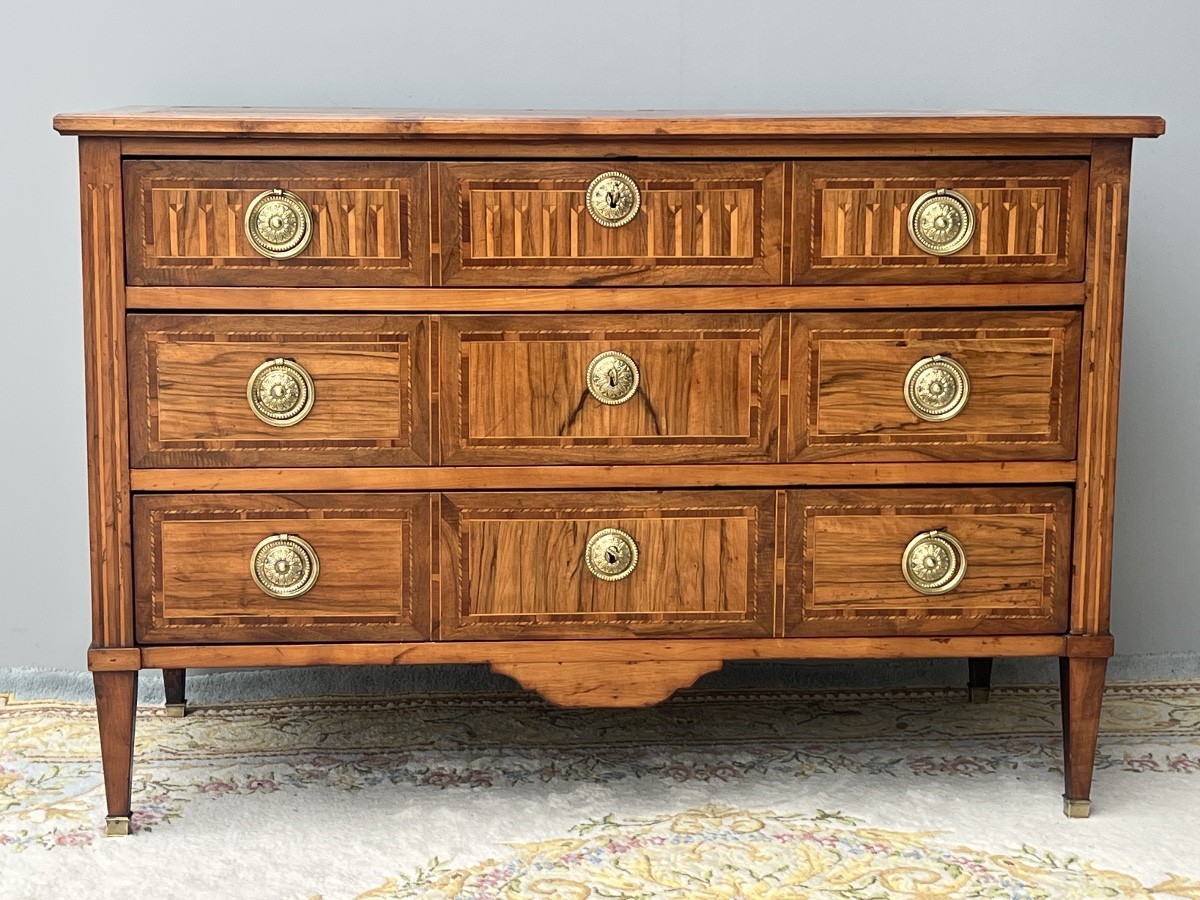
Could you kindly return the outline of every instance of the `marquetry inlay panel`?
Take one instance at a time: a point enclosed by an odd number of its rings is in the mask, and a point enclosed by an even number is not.
[[[440,165],[442,278],[446,284],[560,284],[612,282],[654,284],[778,284],[782,279],[783,163],[633,163],[617,165],[604,161],[593,163],[446,163]],[[594,220],[584,205],[587,185],[597,175],[615,167],[635,180],[641,195],[641,209],[627,225],[607,228]]]
[[[941,160],[916,162],[818,162],[795,165],[795,249],[793,270],[795,283],[932,281],[936,282],[1073,281],[1082,280],[1086,223],[1088,163],[1070,160],[988,161]],[[951,188],[972,204],[975,220],[974,235],[964,248],[946,257],[925,252],[914,242],[908,231],[909,209],[919,196],[936,188]]]
[[[428,321],[424,317],[276,316],[129,316],[128,324],[131,455],[135,467],[395,465],[429,463]],[[312,410],[298,423],[281,429],[255,416],[247,397],[248,379],[261,364],[281,358],[301,366],[313,380]]]
[[[527,316],[443,317],[440,323],[441,426],[444,462],[456,464],[569,463],[672,461],[773,460],[777,453],[781,318],[777,316],[733,315],[628,315],[618,318],[582,314],[568,319]],[[634,364],[640,376],[630,399],[614,404],[599,401],[588,388],[589,362],[606,351],[618,351]]]
[[[406,162],[373,162],[269,161],[137,160],[124,163],[128,268],[131,283],[141,285],[395,285],[428,283],[428,178],[426,165]],[[312,219],[312,237],[304,251],[290,260],[269,259],[255,250],[245,231],[246,210],[260,193],[278,188],[292,192],[308,208]]]
[[[1062,631],[1067,622],[1072,501],[1069,487],[818,490],[789,492],[788,503],[785,628],[787,636],[876,634],[1049,633]],[[908,584],[902,570],[902,556],[912,538],[929,531],[948,531],[965,549],[965,575],[955,589],[938,595],[923,595]]]
[[[1070,459],[1075,455],[1081,320],[1079,312],[993,313],[957,311],[952,314],[937,312],[811,314],[792,316],[789,453],[792,459]],[[905,402],[906,374],[921,360],[940,356],[953,360],[965,371],[971,388],[960,412],[942,421],[923,420]]]
[[[773,629],[775,498],[774,491],[725,491],[717,492],[597,492],[590,494],[447,494],[442,502],[442,639],[491,639],[505,637],[612,637],[633,634],[739,636],[770,636]],[[628,576],[612,582],[594,576],[586,563],[589,538],[608,527],[624,531],[637,544],[638,564]]]
[[[177,642],[356,640],[416,640],[430,637],[430,499],[422,494],[254,494],[202,495],[142,495],[134,500],[136,617],[138,639],[150,643]],[[278,534],[296,535],[312,547],[320,563],[315,585],[300,597],[270,597],[252,580],[251,561],[255,549],[264,538]]]

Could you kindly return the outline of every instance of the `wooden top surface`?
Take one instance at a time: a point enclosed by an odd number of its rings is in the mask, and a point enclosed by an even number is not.
[[[1165,120],[1155,116],[1095,116],[987,111],[939,112],[662,111],[534,111],[308,108],[197,107],[127,107],[98,112],[60,114],[54,118],[54,128],[64,134],[136,136],[197,136],[218,137],[261,136],[390,138],[410,136],[464,139],[503,136],[534,138],[601,136],[609,138],[683,137],[792,138],[909,138],[926,136],[1083,138],[1102,137],[1153,137],[1165,133]]]

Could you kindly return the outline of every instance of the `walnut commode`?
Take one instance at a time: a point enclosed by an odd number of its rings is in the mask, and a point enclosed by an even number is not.
[[[163,669],[170,711],[183,714],[185,668],[482,661],[560,705],[640,706],[657,702],[731,659],[958,657],[970,659],[972,696],[984,696],[993,656],[1052,656],[1061,659],[1067,814],[1086,815],[1107,657],[1118,375],[1131,141],[1164,132],[1154,117],[566,114],[139,108],[56,118],[59,132],[80,135],[94,628],[92,650],[111,833],[128,831],[137,671]]]

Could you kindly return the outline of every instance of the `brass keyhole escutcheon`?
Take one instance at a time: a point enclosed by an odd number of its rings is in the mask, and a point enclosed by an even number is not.
[[[954,359],[938,355],[920,360],[911,367],[905,379],[904,394],[906,404],[915,415],[926,421],[944,421],[955,417],[965,408],[970,392],[970,380],[965,367]]]
[[[640,383],[640,372],[638,366],[631,357],[619,351],[609,350],[599,354],[592,359],[587,369],[586,380],[588,390],[595,399],[606,405],[618,405],[631,399],[637,391]]]
[[[306,417],[311,410],[315,401],[315,386],[310,374],[298,363],[290,359],[277,358],[265,362],[256,368],[249,378],[247,386],[247,398],[251,409],[259,419],[273,426],[284,427],[296,425]]]
[[[914,590],[926,595],[935,595],[947,593],[955,589],[965,574],[967,563],[965,549],[959,541],[947,532],[935,530],[915,536],[907,546],[902,557],[902,570],[906,581]]]
[[[290,259],[304,251],[312,237],[313,225],[311,213],[302,199],[293,193],[279,188],[260,193],[249,203],[244,222],[246,235],[252,247],[262,256],[273,259]]]
[[[943,256],[954,254],[968,245],[975,233],[975,216],[972,204],[965,196],[951,189],[940,189],[927,192],[916,199],[909,211],[908,226],[910,237],[921,250],[933,255]]]
[[[635,217],[640,208],[641,197],[639,188],[631,177],[621,172],[612,171],[603,173],[592,180],[586,189],[585,205],[592,218],[599,224],[605,227],[615,228],[627,224]]]
[[[256,546],[251,556],[251,575],[256,585],[267,595],[282,599],[298,597],[309,591],[316,583],[319,572],[319,561],[313,546],[297,536],[284,533],[267,537]]]
[[[585,553],[585,562],[590,572],[599,579],[606,581],[618,581],[630,575],[637,566],[639,556],[637,544],[629,534],[617,528],[606,528],[592,535],[587,542]]]

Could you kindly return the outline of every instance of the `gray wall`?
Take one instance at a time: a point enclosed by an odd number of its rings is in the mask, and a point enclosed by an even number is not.
[[[125,0],[106,3],[49,0],[6,6],[0,175],[0,305],[0,664],[82,668],[89,634],[78,217],[74,140],[59,137],[49,128],[52,114],[130,104],[300,105],[561,108],[1029,109],[1164,115],[1169,134],[1135,146],[1117,513],[1113,628],[1120,652],[1200,651],[1200,481],[1194,455],[1200,432],[1200,374],[1196,199],[1199,4],[1183,0],[1142,5],[1125,0],[917,3],[632,0],[612,3],[359,0],[293,2]]]

